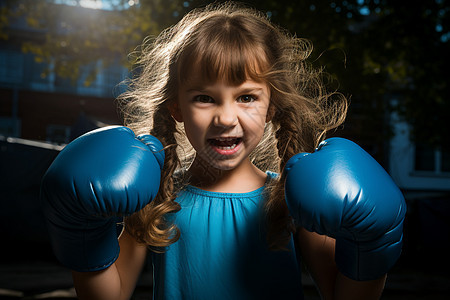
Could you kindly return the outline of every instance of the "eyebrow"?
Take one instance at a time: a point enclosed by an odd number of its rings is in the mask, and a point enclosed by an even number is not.
[[[243,93],[258,92],[262,92],[263,90],[263,88],[257,87],[251,88],[253,87],[247,87],[249,88],[244,88],[240,91]]]
[[[263,88],[259,87],[245,87],[241,89],[239,89],[239,93],[243,94],[248,93],[259,93],[263,92]],[[207,93],[211,91],[207,88],[201,87],[193,87],[188,89],[185,91],[189,93],[192,92],[196,92]]]

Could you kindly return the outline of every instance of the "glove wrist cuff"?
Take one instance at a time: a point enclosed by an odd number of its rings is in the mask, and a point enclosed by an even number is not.
[[[370,247],[371,245],[344,239],[336,239],[336,245],[335,258],[337,266],[340,272],[346,276],[354,280],[361,281],[378,279],[389,271],[394,265],[400,256],[401,252],[401,242],[389,245],[382,246],[378,248]]]
[[[111,218],[104,226],[93,229],[83,230],[85,229],[71,230],[67,230],[50,225],[49,229],[52,242],[53,250],[57,259],[65,266],[73,270],[80,272],[86,272],[99,271],[107,268],[117,260],[120,250],[118,240],[118,223],[121,220],[117,218]]]

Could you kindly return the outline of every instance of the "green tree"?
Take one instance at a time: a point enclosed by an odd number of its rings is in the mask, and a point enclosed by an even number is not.
[[[436,0],[413,2],[406,0],[304,0],[300,1],[282,0],[248,0],[249,4],[266,12],[271,19],[298,36],[310,39],[316,48],[309,60],[318,67],[324,66],[325,71],[338,80],[330,82],[332,89],[336,88],[351,99],[349,118],[342,133],[351,135],[368,148],[379,160],[383,160],[383,146],[391,134],[387,121],[390,111],[396,111],[411,124],[412,141],[450,150],[448,126],[445,118],[450,115],[448,75],[450,35],[449,20],[450,0]],[[187,10],[212,2],[199,0],[133,0],[135,5],[130,6],[127,0],[114,0],[115,5],[108,11],[90,10],[72,6],[54,4],[55,0],[8,0],[0,8],[0,38],[8,37],[7,27],[18,18],[25,17],[29,26],[36,28],[38,37],[22,44],[23,50],[34,53],[37,61],[52,62],[53,69],[60,75],[77,79],[79,66],[100,60],[106,65],[114,60],[122,59],[125,64],[130,63],[126,54],[131,52],[141,43],[145,36],[156,34],[168,26],[174,24]],[[394,106],[392,99],[398,100]]]
[[[448,0],[439,0],[415,2],[404,0],[345,0],[323,1],[306,0],[300,1],[253,1],[258,8],[268,11],[273,21],[280,24],[299,36],[310,39],[316,47],[311,60],[318,65],[324,65],[327,72],[339,81],[339,89],[345,94],[351,96],[348,130],[362,139],[364,143],[373,140],[374,152],[382,152],[382,143],[392,134],[387,122],[390,111],[397,111],[411,126],[411,137],[413,141],[446,150],[450,150],[449,127],[445,119],[450,113],[449,83],[448,79],[450,44],[450,4]],[[398,100],[394,106],[392,99]]]
[[[61,77],[75,80],[79,78],[81,67],[91,66],[90,74],[84,83],[88,85],[94,80],[99,68],[104,68],[119,60],[126,65],[133,63],[127,55],[135,50],[137,46],[141,44],[146,36],[158,34],[162,29],[176,22],[185,11],[182,0],[135,0],[131,6],[129,0],[118,0],[110,1],[107,9],[92,9],[81,6],[82,1],[54,0],[8,0],[1,6],[0,15],[0,37],[7,40],[13,38],[17,33],[14,26],[25,22],[28,27],[33,30],[33,35],[19,41],[23,52],[34,54],[36,62],[46,63],[50,68],[47,72],[55,72]]]

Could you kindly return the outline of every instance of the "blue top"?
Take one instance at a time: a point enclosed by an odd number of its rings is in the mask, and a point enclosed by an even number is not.
[[[303,299],[301,276],[292,238],[289,247],[289,251],[268,251],[266,240],[264,206],[264,187],[248,193],[223,193],[206,191],[192,186],[187,186],[179,194],[177,201],[181,206],[181,210],[173,215],[173,221],[179,228],[181,235],[179,240],[173,244],[163,253],[151,253],[154,267],[154,299],[246,299]],[[267,172],[269,179],[275,177],[275,173]]]

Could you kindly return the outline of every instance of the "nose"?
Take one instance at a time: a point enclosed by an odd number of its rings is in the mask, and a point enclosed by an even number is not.
[[[233,104],[227,103],[222,104],[217,110],[216,115],[214,119],[214,125],[218,127],[220,127],[227,128],[236,126],[238,122],[238,117],[236,107],[235,108]]]

